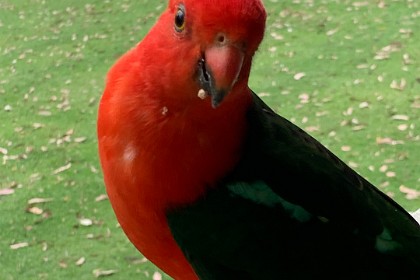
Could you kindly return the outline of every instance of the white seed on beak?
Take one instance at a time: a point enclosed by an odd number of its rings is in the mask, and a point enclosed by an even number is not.
[[[207,94],[205,90],[204,89],[200,89],[198,92],[198,97],[203,100],[206,98]]]

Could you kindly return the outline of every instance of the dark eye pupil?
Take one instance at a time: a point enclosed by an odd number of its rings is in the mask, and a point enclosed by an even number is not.
[[[180,28],[183,26],[184,22],[184,12],[180,9],[179,8],[175,16],[175,25]]]

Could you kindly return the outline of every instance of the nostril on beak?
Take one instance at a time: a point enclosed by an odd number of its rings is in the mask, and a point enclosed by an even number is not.
[[[226,37],[223,33],[221,33],[217,35],[216,40],[218,43],[223,45],[224,44],[225,44],[227,40]]]

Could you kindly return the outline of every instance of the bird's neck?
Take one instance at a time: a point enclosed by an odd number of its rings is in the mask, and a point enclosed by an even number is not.
[[[114,123],[114,128],[107,139],[110,151],[113,151],[112,158],[103,162],[113,171],[104,173],[124,172],[127,181],[124,187],[118,186],[109,189],[121,198],[125,196],[135,196],[141,207],[162,211],[168,207],[174,207],[194,201],[216,182],[222,178],[238,161],[246,128],[246,111],[251,101],[251,96],[248,88],[242,89],[238,88],[236,92],[232,92],[218,108],[212,108],[208,100],[200,100],[198,96],[190,105],[182,108],[177,104],[166,103],[162,100],[147,101],[143,104],[139,101],[132,105],[133,97],[127,96],[125,104],[119,104],[121,111],[132,114],[129,123],[124,118],[109,120]],[[112,139],[119,139],[114,143]]]
[[[107,126],[99,129],[100,152],[108,194],[119,222],[129,238],[145,256],[172,275],[177,275],[178,279],[198,279],[174,241],[166,222],[166,213],[169,209],[191,203],[201,196],[228,172],[238,162],[246,128],[246,110],[251,97],[247,89],[240,97],[225,100],[221,106],[215,109],[204,105],[206,100],[197,100],[203,102],[196,106],[177,111],[171,104],[162,105],[158,102],[150,102],[147,106],[138,104],[134,106],[132,96],[123,102],[105,98],[100,110],[109,110],[109,114],[100,114]],[[124,118],[124,114],[132,115],[132,118]],[[112,110],[117,105],[119,113]],[[144,224],[149,225],[145,229]]]
[[[178,110],[169,104],[158,107],[150,114],[160,114],[162,118],[155,118],[156,122],[145,124],[141,127],[137,127],[138,133],[139,147],[143,148],[143,157],[141,156],[132,164],[140,166],[135,170],[145,170],[138,178],[142,182],[142,177],[154,184],[143,187],[150,188],[150,195],[162,201],[166,200],[163,205],[181,205],[194,201],[224,176],[227,171],[232,169],[239,158],[243,138],[246,128],[246,104],[241,102],[247,101],[247,96],[243,96],[235,101],[229,100],[218,108],[212,108],[206,100],[201,100],[197,97],[196,105]]]

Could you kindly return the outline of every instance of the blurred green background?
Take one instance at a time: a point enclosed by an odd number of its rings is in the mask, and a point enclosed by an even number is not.
[[[96,148],[96,114],[107,71],[116,59],[140,40],[166,7],[166,1],[104,1],[0,0],[0,279],[92,279],[106,277],[113,279],[169,279],[136,251],[119,227],[105,194]],[[249,86],[278,112],[309,132],[356,170],[410,211],[420,208],[419,120],[420,98],[420,2],[413,0],[395,0],[359,1],[265,0],[268,16],[266,36],[255,58]]]

